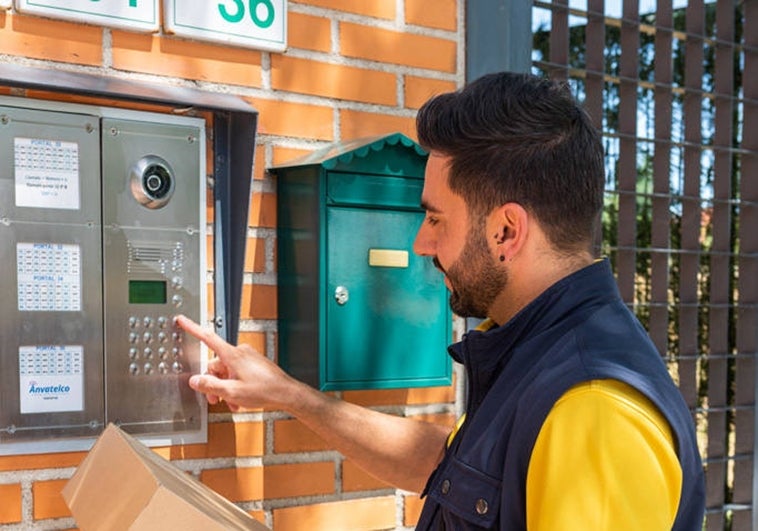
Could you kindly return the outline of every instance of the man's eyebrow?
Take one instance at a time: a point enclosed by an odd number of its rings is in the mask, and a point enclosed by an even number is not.
[[[441,209],[438,208],[433,205],[426,200],[422,199],[420,203],[421,208],[427,212],[440,213]]]

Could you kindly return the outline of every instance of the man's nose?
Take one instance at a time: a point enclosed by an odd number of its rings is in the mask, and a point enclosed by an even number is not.
[[[426,227],[424,222],[418,230],[413,245],[413,249],[414,253],[420,256],[434,256],[434,243],[429,230]]]

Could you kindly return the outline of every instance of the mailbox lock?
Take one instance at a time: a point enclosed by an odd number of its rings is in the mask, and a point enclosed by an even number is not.
[[[349,298],[349,293],[348,289],[344,286],[338,286],[335,290],[334,297],[338,305],[344,305],[348,302]]]

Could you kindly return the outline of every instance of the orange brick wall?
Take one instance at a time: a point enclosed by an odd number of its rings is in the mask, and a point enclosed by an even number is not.
[[[240,338],[271,358],[276,358],[276,185],[264,169],[336,141],[398,131],[415,138],[414,121],[417,109],[430,95],[455,89],[463,83],[463,0],[435,0],[433,10],[427,0],[288,0],[288,51],[276,53],[178,39],[162,32],[152,35],[21,15],[12,9],[0,12],[0,62],[5,62],[144,80],[236,94],[259,110],[247,247]],[[181,469],[189,472],[275,530],[408,529],[415,525],[422,503],[416,495],[394,489],[362,471],[288,415],[274,411],[251,411],[233,414],[216,405],[209,410],[208,443],[154,449]],[[67,529],[76,526],[59,492],[85,455],[81,452],[0,457],[0,528]],[[451,426],[460,408],[459,392],[455,385],[443,388],[337,392],[350,402]],[[49,94],[0,87],[0,93],[48,99]]]

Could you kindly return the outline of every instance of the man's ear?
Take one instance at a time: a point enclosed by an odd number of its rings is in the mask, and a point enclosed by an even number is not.
[[[526,209],[518,203],[509,202],[495,209],[490,216],[489,223],[489,233],[493,235],[494,242],[496,246],[496,252],[502,261],[510,260],[522,250],[528,236],[529,215]]]

